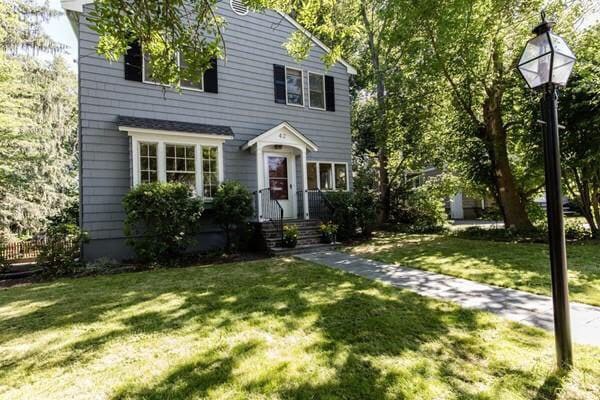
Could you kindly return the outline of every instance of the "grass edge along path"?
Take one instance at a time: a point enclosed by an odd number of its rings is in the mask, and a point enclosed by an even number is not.
[[[551,296],[551,281],[547,244],[499,242],[463,239],[442,235],[420,235],[389,233],[377,233],[370,241],[344,249],[356,255],[387,263],[439,273],[497,286],[521,290],[532,293]],[[600,242],[590,241],[567,245],[570,300],[591,305],[600,306]]]

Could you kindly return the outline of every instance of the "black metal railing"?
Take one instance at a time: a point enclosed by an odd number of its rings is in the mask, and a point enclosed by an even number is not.
[[[327,198],[325,194],[318,189],[304,191],[307,195],[308,201],[309,215],[311,219],[319,219],[322,221],[328,221],[332,220],[335,210],[334,206],[332,204]]]
[[[278,200],[272,198],[272,192],[270,188],[265,188],[253,193],[255,196],[255,207],[257,219],[259,222],[270,221],[276,228],[278,236],[283,240],[283,220],[284,210]]]
[[[297,218],[299,219],[303,219],[305,218],[304,205],[304,196],[305,192],[304,190],[300,190],[296,192],[297,210]]]

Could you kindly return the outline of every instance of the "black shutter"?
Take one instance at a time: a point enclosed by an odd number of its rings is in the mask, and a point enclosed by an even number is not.
[[[330,76],[325,76],[325,92],[326,110],[334,112],[335,110],[335,91],[334,78]]]
[[[128,80],[142,82],[143,79],[142,74],[142,55],[141,46],[137,40],[130,44],[124,58],[125,65],[124,67],[125,79]]]
[[[213,58],[211,61],[212,68],[206,70],[204,74],[204,91],[211,93],[218,93],[218,80],[217,59]]]
[[[274,97],[276,103],[286,104],[286,83],[285,70],[285,66],[273,64],[274,80]]]

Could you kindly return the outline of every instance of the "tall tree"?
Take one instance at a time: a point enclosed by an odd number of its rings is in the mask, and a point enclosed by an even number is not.
[[[0,71],[0,230],[18,234],[35,232],[44,226],[46,218],[55,214],[74,197],[76,189],[76,78],[60,57],[50,64],[39,62],[32,54],[39,51],[57,51],[62,45],[48,41],[40,26],[44,12],[38,8],[31,14],[30,3],[0,0]],[[37,30],[40,34],[39,39],[32,34]],[[55,14],[48,10],[48,15]]]
[[[560,116],[565,128],[561,133],[561,150],[564,169],[564,181],[568,192],[581,208],[581,212],[587,221],[594,237],[600,237],[600,83],[600,23],[585,32],[579,39],[575,45],[575,51],[578,57],[573,75],[566,89],[562,92],[560,104]]]
[[[526,210],[527,197],[532,194],[518,178],[517,170],[519,163],[527,162],[527,158],[519,160],[511,149],[519,132],[525,132],[527,136],[538,134],[540,130],[531,126],[531,118],[523,118],[527,113],[514,112],[516,108],[531,108],[535,101],[528,100],[522,88],[523,84],[514,69],[524,44],[531,36],[530,30],[539,20],[539,11],[544,4],[537,0],[456,0],[444,1],[435,0],[420,2],[423,33],[429,42],[427,52],[431,67],[430,72],[443,77],[449,95],[453,97],[455,109],[462,115],[463,127],[471,143],[478,144],[485,152],[489,169],[490,189],[495,195],[503,215],[506,226],[527,230],[532,226]],[[560,14],[561,23],[560,28],[567,29],[572,26],[574,15],[581,13],[581,7],[566,7],[560,2],[551,2],[551,11]]]

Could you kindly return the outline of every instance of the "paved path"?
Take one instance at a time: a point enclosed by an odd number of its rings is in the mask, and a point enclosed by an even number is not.
[[[489,311],[514,321],[553,331],[553,312],[551,298],[511,289],[502,288],[430,272],[396,266],[362,258],[354,255],[333,251],[326,251],[317,253],[299,254],[296,257],[390,284],[402,288],[411,290],[425,296],[452,301],[468,308],[474,308]],[[575,342],[600,346],[600,308],[578,303],[571,303],[572,336]]]

